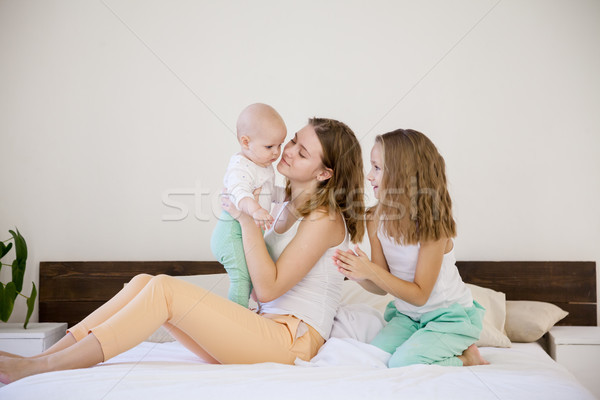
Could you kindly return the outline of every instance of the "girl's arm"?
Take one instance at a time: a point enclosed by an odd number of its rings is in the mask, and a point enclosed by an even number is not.
[[[430,242],[421,242],[415,274],[414,282],[409,282],[394,276],[387,270],[373,268],[374,263],[368,262],[366,256],[355,256],[344,253],[338,253],[339,260],[343,265],[340,271],[347,277],[354,280],[362,280],[367,279],[371,281],[377,286],[396,297],[416,306],[423,306],[429,298],[439,274],[448,239],[444,238],[439,240]]]
[[[343,241],[345,236],[345,231],[341,215],[331,218],[329,214],[322,211],[314,211],[300,223],[296,234],[280,256],[276,263],[272,260],[267,250],[262,233],[250,217],[243,213],[238,213],[238,220],[241,226],[243,244],[245,251],[246,261],[257,298],[261,302],[266,302],[276,299],[285,293],[295,285],[305,276],[328,249],[337,245]]]

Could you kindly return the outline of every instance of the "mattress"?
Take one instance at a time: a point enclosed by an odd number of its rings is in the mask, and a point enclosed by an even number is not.
[[[417,365],[393,369],[385,368],[385,355],[379,353],[370,346],[356,340],[334,338],[328,342],[311,362],[297,362],[296,366],[271,363],[248,365],[209,365],[176,342],[158,343],[144,342],[130,350],[106,362],[91,368],[47,373],[26,378],[0,388],[0,399],[31,399],[38,398],[46,400],[85,399],[197,399],[201,398],[236,399],[268,399],[272,398],[293,399],[397,399],[401,398],[422,399],[529,399],[533,398],[556,399],[590,399],[594,398],[566,369],[552,360],[538,343],[514,343],[511,348],[482,347],[479,351],[491,364],[471,367],[444,367],[432,365]]]

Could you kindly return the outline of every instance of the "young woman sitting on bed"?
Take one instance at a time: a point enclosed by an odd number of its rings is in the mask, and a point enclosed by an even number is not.
[[[239,220],[248,268],[261,309],[259,314],[192,284],[169,276],[138,275],[110,300],[68,331],[62,339],[42,354],[28,358],[13,357],[5,352],[0,359],[0,382],[8,383],[30,375],[51,371],[89,367],[109,359],[139,344],[163,324],[172,335],[190,350],[202,358],[215,363],[250,363],[273,362],[292,364],[296,358],[310,360],[328,337],[341,296],[342,275],[338,273],[331,258],[337,249],[348,250],[350,241],[359,242],[364,234],[364,224],[357,218],[365,213],[361,191],[364,180],[360,147],[354,133],[343,123],[334,120],[314,118],[285,146],[277,170],[288,179],[286,189],[289,199],[264,237],[250,216],[237,211],[228,200],[223,200],[223,208]],[[350,190],[355,194],[350,197],[346,195]]]

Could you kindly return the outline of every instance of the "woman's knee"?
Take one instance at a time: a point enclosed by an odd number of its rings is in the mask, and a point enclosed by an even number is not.
[[[140,284],[144,285],[148,283],[153,277],[153,276],[148,274],[142,273],[144,274],[139,274],[135,276],[131,279],[129,283],[132,284]]]
[[[157,285],[163,285],[173,279],[175,279],[173,277],[165,274],[158,274],[160,275],[153,276],[149,282],[150,284]]]
[[[145,287],[147,285],[161,286],[168,282],[174,278],[168,275],[160,274],[155,276],[147,274],[138,274],[130,281],[130,285],[131,284],[141,285],[141,287]]]

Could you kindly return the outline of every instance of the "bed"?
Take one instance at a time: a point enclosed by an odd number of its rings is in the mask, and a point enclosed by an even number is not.
[[[330,399],[398,398],[485,399],[594,399],[593,395],[577,382],[569,372],[550,358],[544,349],[545,333],[554,325],[596,325],[596,267],[594,262],[488,262],[464,261],[457,264],[464,281],[468,283],[475,298],[488,309],[479,350],[491,365],[468,367],[447,367],[419,365],[393,369],[385,368],[386,354],[365,343],[382,325],[381,312],[389,298],[369,294],[350,281],[345,281],[343,299],[331,337],[313,360],[290,366],[273,363],[249,365],[209,365],[172,341],[165,332],[157,332],[145,342],[103,364],[88,369],[54,372],[28,377],[0,389],[0,398],[89,399],[241,398]],[[40,267],[40,321],[75,323],[116,293],[132,276],[142,272],[153,274],[167,273],[206,287],[222,295],[226,294],[227,278],[221,265],[215,262],[165,262],[41,262]]]

